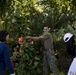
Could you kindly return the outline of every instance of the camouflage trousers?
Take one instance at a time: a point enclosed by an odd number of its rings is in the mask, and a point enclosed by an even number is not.
[[[50,67],[50,69],[53,73],[55,75],[59,75],[59,71],[57,67],[55,55],[54,51],[49,49],[50,50],[45,50],[43,53],[43,75],[48,75],[48,67]]]

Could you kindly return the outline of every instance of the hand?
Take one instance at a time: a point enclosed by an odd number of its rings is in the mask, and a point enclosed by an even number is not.
[[[32,37],[30,36],[25,36],[26,39],[30,39]]]
[[[10,75],[15,75],[15,73],[14,73]]]

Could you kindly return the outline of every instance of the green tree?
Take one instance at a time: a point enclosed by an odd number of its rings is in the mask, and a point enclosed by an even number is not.
[[[75,23],[76,17],[76,1],[74,0],[10,0],[12,1],[8,0],[1,0],[0,3],[0,30],[3,29],[4,29],[10,32],[11,37],[16,41],[14,42],[18,42],[18,38],[21,36],[31,35],[36,36],[41,34],[42,32],[42,28],[45,24],[49,25],[50,29],[51,27],[51,32],[54,38],[55,48],[60,54],[64,52],[60,52],[62,51],[66,52],[62,49],[64,49],[63,38],[64,33],[69,31],[74,33],[76,26],[75,27],[76,21]],[[31,62],[35,59],[33,59],[33,55],[35,55],[34,57],[36,56],[37,57],[36,53],[39,51],[36,51],[33,47],[33,46],[28,45],[29,51],[26,46],[25,44],[23,51],[23,53],[27,59],[24,59],[23,55],[20,60],[22,61],[18,64],[24,64],[21,66],[22,65],[18,66],[22,68],[25,69],[20,71],[21,74],[26,70],[26,74],[28,75],[29,72],[29,74],[30,75],[31,72],[33,75],[37,73],[39,73],[37,74],[42,73],[37,71],[37,66],[38,68],[39,70],[40,68],[37,64],[38,62],[41,66],[40,62],[41,62],[40,60],[36,63],[36,68],[34,66],[34,71],[36,69],[36,73],[32,70],[31,69],[32,69],[35,64],[33,65],[29,62]],[[24,62],[27,60],[28,61],[30,65],[28,65],[27,61],[26,64]],[[70,27],[69,29],[68,22],[69,20],[70,22]],[[37,47],[36,50],[39,46],[39,45],[38,43],[36,46]],[[73,22],[75,22],[74,26],[73,23]],[[26,69],[26,67],[28,67],[28,68]],[[31,68],[29,68],[30,67],[31,65]],[[19,70],[21,69],[16,69]],[[27,57],[28,55],[28,59]],[[27,71],[28,69],[28,73]],[[30,71],[30,70],[32,71],[30,72]],[[39,57],[38,58],[39,60]]]

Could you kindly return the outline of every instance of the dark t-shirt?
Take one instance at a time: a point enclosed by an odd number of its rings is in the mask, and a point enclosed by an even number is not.
[[[47,49],[53,49],[53,40],[52,36],[49,32],[45,32],[44,34],[43,32],[43,44],[46,50]]]

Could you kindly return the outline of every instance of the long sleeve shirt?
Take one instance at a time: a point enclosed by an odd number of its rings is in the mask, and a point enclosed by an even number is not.
[[[4,43],[0,43],[0,71],[4,71],[6,68],[6,66],[9,70],[11,74],[12,73],[13,75],[14,71],[14,68],[13,70],[12,64],[10,58],[10,50],[7,44]]]

